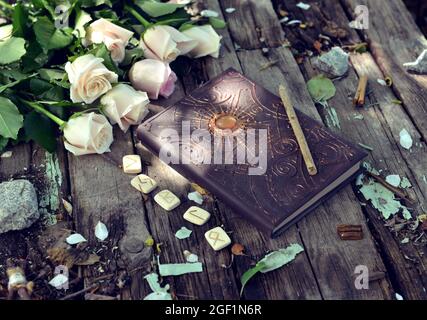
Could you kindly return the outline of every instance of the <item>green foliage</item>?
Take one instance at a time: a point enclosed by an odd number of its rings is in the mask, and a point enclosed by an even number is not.
[[[214,17],[209,17],[209,23],[211,24],[213,28],[218,29],[222,29],[226,27],[226,22],[224,20]]]
[[[13,34],[15,37],[19,37],[24,38],[27,33],[28,15],[24,7],[21,3],[19,3],[14,7],[13,16],[12,14],[13,28]]]
[[[37,19],[33,26],[34,32],[36,36],[37,41],[40,45],[45,51],[64,48],[71,44],[73,40],[73,36],[69,30],[56,28],[53,22],[48,18],[44,16]]]
[[[9,140],[10,139],[6,138],[0,136],[0,152],[1,152],[5,149],[8,144]]]
[[[260,272],[265,273],[275,270],[282,267],[295,259],[298,254],[305,250],[298,244],[293,244],[285,248],[274,251],[268,254],[256,264],[256,266],[248,270],[242,275],[241,280],[242,287],[241,290],[242,295],[245,286],[251,278]]]
[[[332,98],[336,94],[336,89],[333,83],[330,79],[325,76],[321,74],[313,78],[308,81],[307,86],[309,92],[312,98],[316,102],[325,102]]]
[[[57,141],[56,140],[56,130],[53,122],[46,117],[40,114],[35,111],[33,111],[25,116],[24,124],[25,134],[38,144],[50,152],[54,152],[56,148]]]
[[[4,97],[0,97],[0,135],[4,138],[8,138],[17,139],[19,130],[23,125],[23,117],[14,103],[10,100]]]
[[[142,9],[145,13],[154,18],[170,14],[176,11],[177,9],[182,8],[186,5],[182,4],[166,3],[164,3],[153,0],[135,0],[135,4]]]
[[[0,65],[3,64],[3,65],[12,63],[20,60],[22,56],[26,53],[25,44],[25,39],[16,37],[12,37],[7,40],[2,42],[0,42]]]

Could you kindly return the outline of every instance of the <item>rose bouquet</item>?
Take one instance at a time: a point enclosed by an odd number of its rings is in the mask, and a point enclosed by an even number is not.
[[[70,2],[47,0],[19,1],[13,4],[0,0],[0,151],[8,145],[32,140],[51,152],[55,150],[58,137],[62,137],[66,149],[76,155],[108,152],[113,139],[112,125],[116,125],[125,132],[133,125],[139,125],[148,112],[147,106],[151,99],[157,99],[161,96],[167,98],[173,93],[177,78],[169,64],[181,55],[196,58],[207,56],[218,57],[221,38],[214,29],[224,27],[224,22],[216,17],[216,13],[209,10],[200,11],[189,1],[177,0],[165,2],[153,0],[68,0]]]

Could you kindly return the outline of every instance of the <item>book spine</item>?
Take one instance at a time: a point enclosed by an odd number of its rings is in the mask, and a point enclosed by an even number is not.
[[[195,170],[195,166],[182,164],[178,165],[172,164],[167,164],[172,168],[189,180],[199,185],[207,190],[226,204],[235,212],[241,216],[248,219],[252,223],[266,232],[271,236],[275,226],[266,218],[262,212],[257,212],[255,208],[247,206],[244,202],[231,194],[229,190],[204,177],[199,171]],[[157,138],[150,133],[149,130],[139,127],[136,135],[143,145],[149,149],[152,153],[158,157],[161,147]]]

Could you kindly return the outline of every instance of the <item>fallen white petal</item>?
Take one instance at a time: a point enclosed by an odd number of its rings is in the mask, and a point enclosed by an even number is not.
[[[387,84],[385,80],[381,79],[377,79],[377,81],[380,85],[385,86],[387,86]]]
[[[192,253],[186,257],[186,261],[189,263],[194,263],[198,262],[198,256]]]
[[[79,233],[75,233],[66,238],[66,242],[71,245],[74,245],[80,243],[88,241],[80,234]]]
[[[108,236],[108,230],[105,224],[99,221],[95,228],[95,235],[100,241],[104,241]]]
[[[404,300],[402,296],[400,294],[396,293],[395,292],[395,296],[397,300]]]
[[[301,9],[306,10],[310,9],[311,6],[308,4],[301,2],[299,2],[296,6]]]
[[[286,25],[289,25],[287,26],[296,24],[300,24],[303,22],[300,20],[293,20],[289,21]]]
[[[400,183],[401,183],[401,179],[399,175],[388,175],[386,178],[386,182],[395,187],[399,187]]]
[[[12,157],[13,153],[12,151],[7,151],[1,154],[1,158],[8,158]]]
[[[218,12],[211,10],[203,10],[200,12],[201,16],[206,17],[217,17],[219,16]]]
[[[62,289],[62,288],[66,283],[67,285],[68,279],[69,281],[68,277],[61,273],[62,274],[58,274],[48,283],[52,286],[58,289]]]
[[[400,132],[399,137],[400,135],[400,145],[404,148],[408,150],[412,147],[413,143],[413,141],[410,135],[406,129],[402,129]]]
[[[183,227],[177,231],[175,235],[175,237],[181,240],[188,238],[189,238],[192,232],[192,231],[185,227]]]
[[[203,197],[199,192],[195,191],[188,194],[188,199],[195,202],[200,205],[204,204],[203,203]]]

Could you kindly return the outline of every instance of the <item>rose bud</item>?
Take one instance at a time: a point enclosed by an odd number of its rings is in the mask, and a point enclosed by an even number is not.
[[[64,139],[65,137],[64,145],[67,150],[77,156],[88,154],[100,154],[110,151],[110,146],[113,141],[113,134],[112,127],[105,116],[93,112],[70,119],[65,126],[64,131]]]
[[[187,55],[193,58],[197,58],[209,55],[217,59],[219,55],[220,45],[220,41],[222,37],[218,35],[211,25],[204,25],[202,26],[195,26],[183,31],[184,34],[198,43],[196,47],[191,50]]]
[[[173,92],[175,88],[175,84],[177,77],[168,64],[158,60],[148,59],[144,59],[134,64],[129,72],[129,77],[133,87],[138,90],[147,92],[150,99],[157,99],[159,95],[168,98]]]
[[[186,36],[175,28],[164,25],[160,25],[149,28],[143,35],[140,46],[144,51],[144,55],[146,58],[160,60],[168,63],[173,61],[180,55],[184,55],[193,49],[197,44],[197,42]]]
[[[71,84],[70,95],[71,100],[76,103],[81,102],[88,104],[93,102],[102,95],[112,88],[111,83],[116,83],[118,79],[118,75],[106,68],[103,64],[103,58],[98,58],[91,54],[89,54],[77,58],[73,63],[67,62],[65,69],[68,75],[69,80]]]
[[[102,18],[90,24],[87,31],[84,43],[87,46],[93,43],[99,44],[100,43],[104,43],[111,54],[111,57],[114,62],[119,63],[123,61],[125,57],[125,49],[129,41],[133,37],[133,32],[116,25],[105,19]]]
[[[149,101],[147,93],[134,90],[131,86],[124,84],[118,84],[101,98],[101,103],[104,107],[103,111],[107,116],[112,124],[118,124],[122,131],[127,132],[127,131],[131,125],[139,125],[141,122],[149,112],[147,107],[146,107]]]

